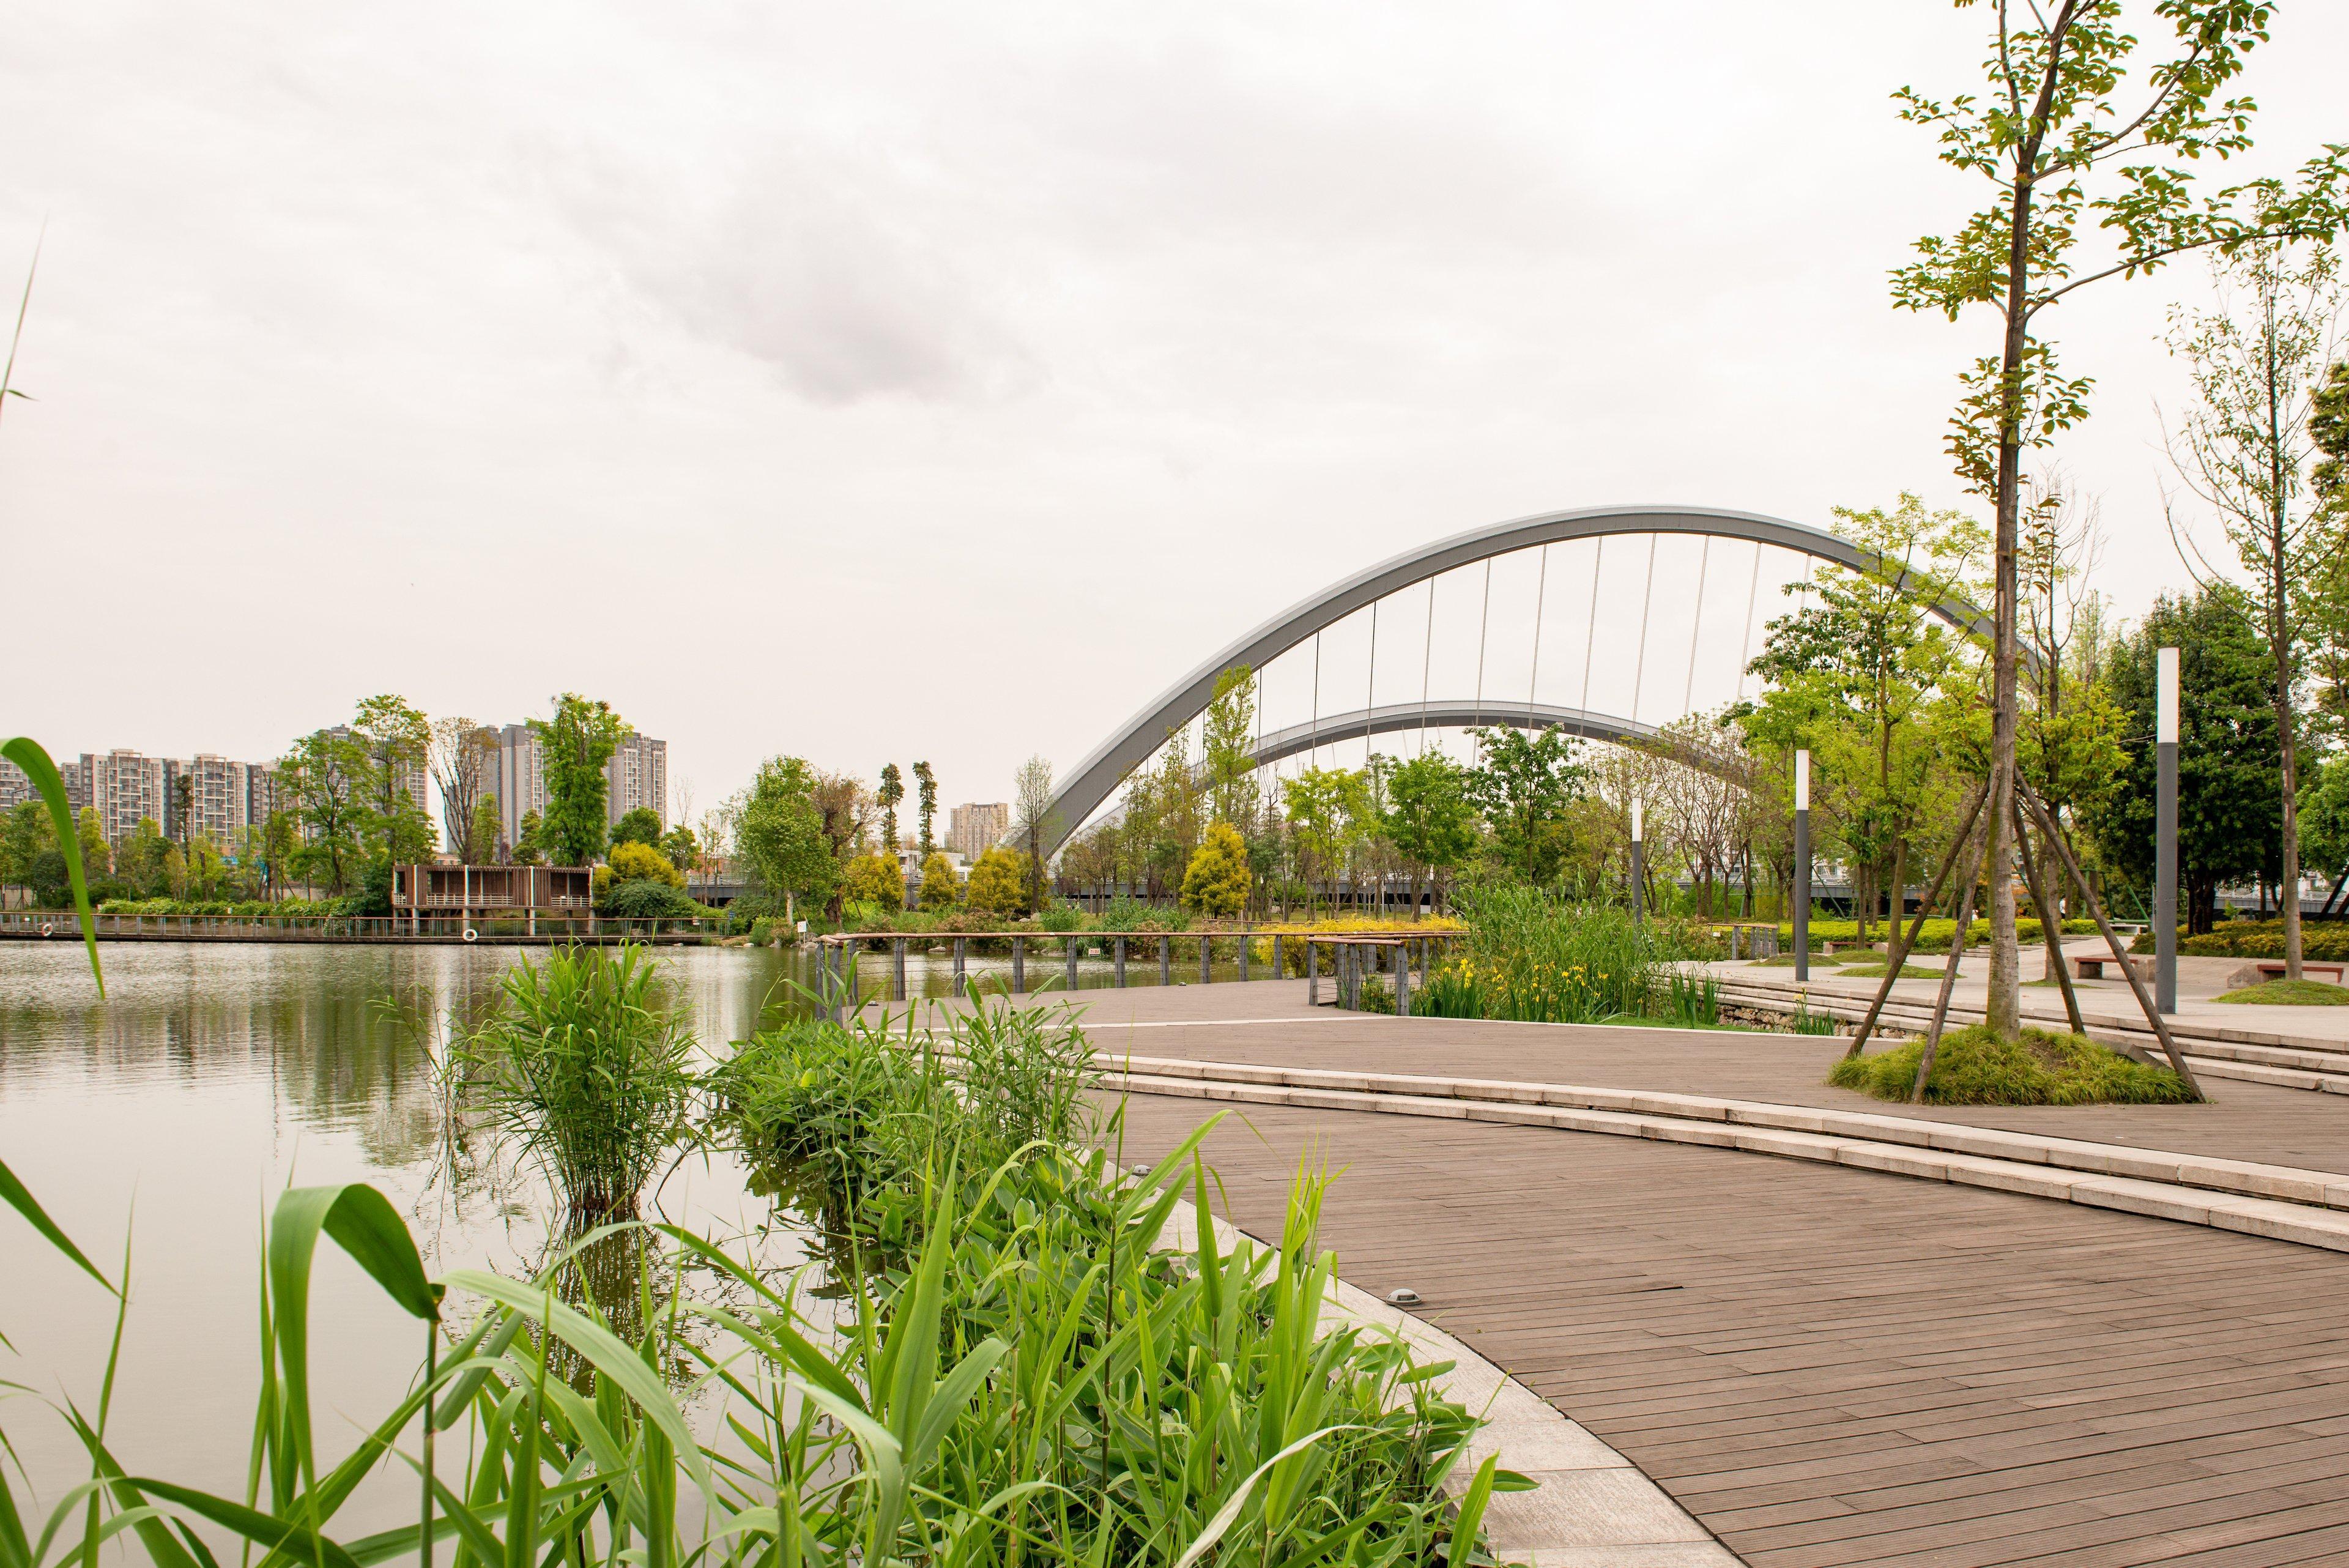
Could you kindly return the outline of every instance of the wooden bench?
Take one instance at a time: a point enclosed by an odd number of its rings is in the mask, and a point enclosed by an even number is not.
[[[2081,954],[2070,956],[2075,977],[2085,980],[2101,980],[2104,976],[2105,966],[2115,961],[2113,955],[2108,952],[2098,954]],[[2142,981],[2151,981],[2155,979],[2155,961],[2151,957],[2132,957],[2125,961]]]
[[[2328,974],[2334,984],[2344,984],[2344,965],[2341,963],[2303,961],[2302,967],[2303,977]],[[2286,973],[2286,964],[2282,960],[2259,961],[2256,967],[2262,977],[2270,980],[2282,978]]]

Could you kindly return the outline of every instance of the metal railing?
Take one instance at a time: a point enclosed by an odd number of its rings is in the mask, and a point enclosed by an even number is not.
[[[386,916],[266,916],[98,914],[94,917],[99,940],[214,941],[596,943],[628,941],[686,942],[703,940],[724,930],[723,918],[626,919],[585,914],[479,911],[470,919],[423,913]],[[0,910],[0,939],[79,940],[79,919],[70,911]]]

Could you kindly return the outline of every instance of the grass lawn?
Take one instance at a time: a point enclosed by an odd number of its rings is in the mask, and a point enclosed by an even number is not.
[[[1813,967],[1837,967],[1852,961],[1847,956],[1814,953],[1810,961]],[[1753,961],[1755,967],[1794,967],[1797,960],[1794,953],[1782,953],[1770,959]]]
[[[2193,1098],[2182,1080],[2168,1069],[2145,1065],[2079,1035],[2025,1028],[2019,1043],[2002,1043],[1986,1027],[1977,1026],[1943,1036],[1925,1091],[1926,1102],[1945,1105],[2065,1106],[2095,1103],[2182,1103]],[[1923,1042],[1915,1041],[1855,1060],[1839,1061],[1830,1074],[1830,1084],[1889,1100],[1906,1101],[1914,1080]]]
[[[1839,969],[1838,975],[1845,978],[1882,978],[1886,973],[1889,964],[1879,962],[1863,964]],[[1942,971],[1904,963],[1899,978],[1906,980],[1936,980],[1941,977]]]
[[[2219,1002],[2282,1005],[2349,1005],[2349,988],[2319,981],[2276,979],[2220,995],[2214,999]]]

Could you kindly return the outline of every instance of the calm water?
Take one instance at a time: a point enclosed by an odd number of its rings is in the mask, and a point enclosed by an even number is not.
[[[481,1265],[531,1275],[549,1252],[544,1183],[472,1142],[451,1153],[431,1066],[438,1021],[486,1001],[523,949],[102,943],[109,998],[100,1003],[78,945],[0,942],[0,1154],[76,1241],[111,1274],[129,1246],[132,1300],[109,1439],[129,1469],[241,1496],[257,1372],[255,1285],[261,1216],[284,1186],[364,1179],[382,1189],[408,1219],[430,1271]],[[110,1298],[53,1253],[12,1212],[0,1214],[0,1329],[17,1350],[0,1376],[93,1409],[112,1328]],[[328,1244],[312,1283],[317,1429],[325,1435],[368,1427],[403,1394],[422,1356],[421,1331]],[[661,962],[705,1049],[719,1051],[753,1028],[764,1004],[814,977],[811,954],[752,949],[665,949]],[[644,1211],[720,1234],[750,1236],[777,1220],[732,1160],[695,1154],[668,1172]],[[0,1422],[49,1500],[87,1472],[78,1450],[29,1398],[0,1406]],[[404,1488],[359,1507],[347,1533],[398,1522],[413,1501]],[[918,994],[944,994],[951,960],[914,951],[908,986]],[[796,1233],[765,1237],[760,1255],[785,1268],[802,1257]],[[1156,959],[1138,946],[1128,964],[1132,984],[1156,983]],[[861,960],[866,987],[886,987],[889,960],[884,953]],[[1107,961],[1085,961],[1081,987],[1111,983]],[[1061,974],[1057,953],[1030,967],[1038,984]],[[973,976],[1008,969],[1008,961],[972,958]]]

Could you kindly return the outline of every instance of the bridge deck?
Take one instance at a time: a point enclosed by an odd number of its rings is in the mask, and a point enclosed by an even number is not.
[[[1365,1289],[1416,1288],[1430,1314],[1641,1466],[1747,1561],[1769,1564],[2278,1564],[2349,1560],[2349,1322],[2338,1309],[2349,1257],[2136,1216],[1723,1150],[1480,1124],[1253,1106],[1237,1108],[1209,1143],[1239,1225],[1273,1230],[1301,1158],[1344,1168],[1326,1210],[1326,1239]],[[1586,1031],[1388,1020],[1309,1021],[1294,982],[1094,996],[1090,1018],[1101,1046],[1161,1056],[1451,1071],[1826,1102],[1819,1039]],[[2349,1147],[2332,1098],[2228,1083],[2213,1106],[1996,1114],[1998,1123],[2173,1147],[2192,1137],[2231,1155],[2268,1128],[2259,1157],[2321,1164]],[[1128,1150],[1144,1159],[1197,1122],[1199,1103],[1137,1096],[1128,1105]]]

